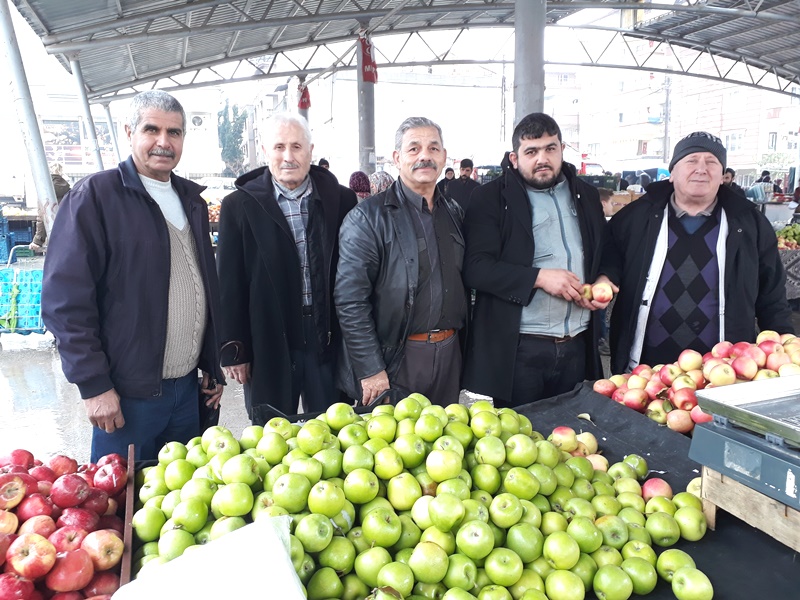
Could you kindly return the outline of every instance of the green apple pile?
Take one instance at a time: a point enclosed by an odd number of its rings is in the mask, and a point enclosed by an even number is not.
[[[185,446],[171,441],[159,452],[159,464],[138,473],[140,507],[132,521],[139,544],[133,570],[143,572],[254,520],[284,515],[291,516],[291,559],[309,600],[383,598],[466,600],[581,600],[589,593],[602,600],[621,600],[651,592],[660,578],[670,583],[678,600],[711,600],[713,586],[686,552],[672,547],[680,538],[697,541],[706,533],[706,523],[698,497],[686,491],[673,495],[669,483],[657,478],[644,480],[649,470],[645,459],[634,454],[613,465],[598,459],[596,438],[557,426],[546,440],[525,416],[482,400],[470,405],[435,406],[423,395],[413,394],[394,405],[381,405],[362,418],[348,404],[333,404],[326,413],[299,426],[281,418],[246,428],[238,440],[224,427],[212,428]]]

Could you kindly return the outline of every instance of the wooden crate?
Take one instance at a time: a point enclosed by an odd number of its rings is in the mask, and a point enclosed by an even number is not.
[[[760,530],[796,551],[800,552],[800,511],[787,506],[720,473],[704,466],[702,472],[701,496],[705,515],[710,529],[715,529],[716,509],[722,509]]]
[[[135,497],[135,458],[134,445],[130,444],[128,448],[128,480],[126,486],[126,498],[124,522],[124,547],[123,556],[121,562],[120,586],[130,582],[132,565],[133,542],[132,518],[134,513]]]

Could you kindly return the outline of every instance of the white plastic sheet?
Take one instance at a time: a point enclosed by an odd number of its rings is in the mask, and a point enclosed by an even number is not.
[[[306,600],[289,555],[289,521],[287,516],[263,519],[243,527],[199,548],[193,550],[169,562],[144,571],[141,577],[120,588],[113,596],[113,600],[173,600],[177,598],[191,598],[195,600],[229,598]]]

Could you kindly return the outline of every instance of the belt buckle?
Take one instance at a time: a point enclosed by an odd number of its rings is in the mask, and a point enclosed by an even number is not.
[[[433,329],[435,330],[430,330],[427,335],[427,343],[432,343],[431,340],[432,335],[440,333],[443,330],[439,329]]]

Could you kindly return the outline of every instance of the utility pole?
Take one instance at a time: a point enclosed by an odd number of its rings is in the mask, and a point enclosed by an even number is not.
[[[671,81],[670,76],[666,76],[664,87],[665,91],[664,114],[664,135],[662,155],[664,163],[669,163],[669,130],[670,108],[670,91]]]

